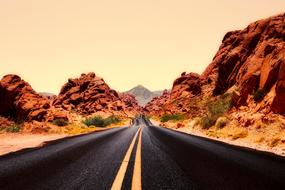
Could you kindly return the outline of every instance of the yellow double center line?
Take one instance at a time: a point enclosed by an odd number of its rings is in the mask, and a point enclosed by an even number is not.
[[[138,131],[136,133],[128,149],[120,167],[112,186],[111,190],[121,190],[123,182],[127,169],[128,165],[130,161],[131,154],[133,150],[136,140],[139,134],[139,139],[137,147],[135,160],[133,176],[132,181],[132,190],[140,190],[142,189],[141,178],[141,152],[142,132],[142,127],[140,127]]]

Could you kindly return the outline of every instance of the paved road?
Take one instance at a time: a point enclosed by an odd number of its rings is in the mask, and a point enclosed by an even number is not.
[[[285,188],[285,159],[280,157],[240,148],[214,141],[177,132],[154,126],[145,118],[136,118],[132,127],[117,128],[85,135],[55,141],[42,148],[26,150],[0,157],[0,189],[26,189],[30,190],[35,189],[96,189],[100,190],[109,189],[144,189],[148,190],[171,189],[179,190],[187,189],[224,190],[239,189],[276,190]]]

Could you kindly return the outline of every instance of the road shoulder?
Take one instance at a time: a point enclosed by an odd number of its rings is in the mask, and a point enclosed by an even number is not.
[[[57,140],[62,139],[69,137],[74,137],[86,134],[108,130],[115,128],[119,128],[124,126],[114,126],[116,127],[104,128],[99,128],[94,131],[88,133],[78,134],[68,134],[64,133],[58,134],[52,134],[46,133],[42,134],[22,133],[4,133],[0,134],[0,156],[26,149],[42,147],[49,143],[50,142]]]

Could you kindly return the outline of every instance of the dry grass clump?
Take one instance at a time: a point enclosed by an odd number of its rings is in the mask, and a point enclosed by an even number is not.
[[[274,147],[278,145],[281,141],[281,139],[279,138],[274,138],[270,143],[270,145],[269,146],[273,148]]]
[[[162,116],[160,120],[160,121],[164,123],[164,122],[173,121],[179,121],[184,119],[183,115],[179,114],[171,114],[173,115],[169,114],[166,114]]]
[[[66,126],[70,123],[66,120],[62,119],[56,119],[52,121],[52,125],[53,124],[60,127]]]
[[[206,116],[202,117],[200,123],[203,128],[204,129],[208,129],[215,124],[218,118],[224,116],[225,113],[229,111],[229,110],[232,106],[232,94],[226,93],[217,98],[216,100],[207,102],[207,106],[208,112]]]
[[[232,139],[233,140],[235,140],[247,137],[248,136],[248,132],[246,131],[242,131],[239,133],[233,134]]]
[[[97,130],[97,127],[88,127],[82,124],[71,124],[67,126],[67,133],[71,135],[74,135],[87,133],[92,132]]]
[[[216,126],[219,130],[220,129],[226,126],[230,121],[227,117],[223,116],[224,117],[219,117],[216,122],[215,124],[215,128]]]

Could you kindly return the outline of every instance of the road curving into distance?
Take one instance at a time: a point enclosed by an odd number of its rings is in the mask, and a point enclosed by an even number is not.
[[[248,189],[264,190],[285,189],[285,159],[282,157],[234,146],[208,139],[194,136],[159,127],[153,126],[149,120],[144,117],[138,117],[133,122],[133,126],[112,129],[54,141],[41,148],[29,149],[10,154],[0,157],[0,189],[25,189],[29,190],[36,189],[91,189],[100,190],[133,189],[137,190],[144,189],[148,190],[171,189],[178,190],[188,189],[231,190]]]

